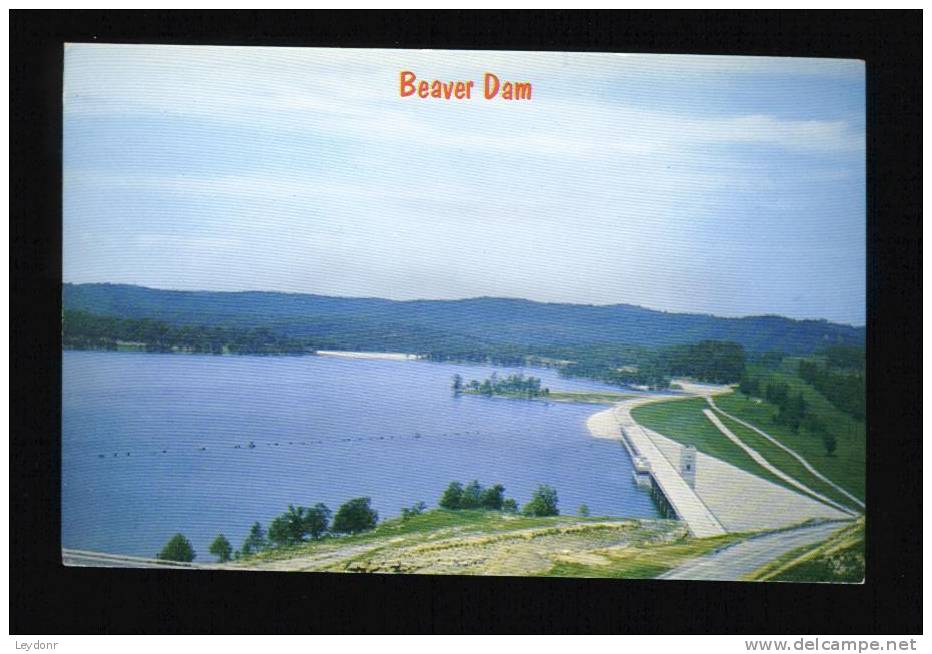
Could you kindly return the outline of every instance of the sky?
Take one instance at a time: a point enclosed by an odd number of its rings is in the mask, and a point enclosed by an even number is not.
[[[586,304],[633,304],[667,311],[736,316],[771,314],[865,324],[866,222],[864,63],[851,60],[658,55],[69,44],[65,48],[63,175],[64,281],[125,283],[188,290],[266,290],[407,300],[494,296]],[[412,70],[419,79],[474,80],[479,97],[461,101],[399,97],[400,71]],[[484,72],[533,85],[531,101],[484,100],[481,93]]]

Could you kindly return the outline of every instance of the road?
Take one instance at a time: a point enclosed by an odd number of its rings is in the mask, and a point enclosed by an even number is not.
[[[834,532],[845,527],[849,523],[843,522],[830,522],[766,535],[745,540],[709,555],[696,558],[681,565],[660,576],[659,579],[736,581],[785,553],[804,546],[824,541]]]
[[[193,569],[211,567],[192,563],[170,562],[147,558],[68,549],[62,548],[62,564],[70,567],[96,567],[119,568]]]

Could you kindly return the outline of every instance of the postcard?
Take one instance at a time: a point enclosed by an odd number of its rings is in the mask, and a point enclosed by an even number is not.
[[[865,579],[865,300],[866,284],[865,65],[855,60],[649,54],[97,44],[66,44],[63,94],[62,561],[68,566],[211,569],[263,571],[860,583]]]

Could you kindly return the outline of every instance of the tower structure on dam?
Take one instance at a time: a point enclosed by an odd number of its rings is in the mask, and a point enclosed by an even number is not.
[[[681,451],[680,462],[680,474],[684,480],[691,488],[695,488],[696,460],[696,448],[691,445],[684,445]]]

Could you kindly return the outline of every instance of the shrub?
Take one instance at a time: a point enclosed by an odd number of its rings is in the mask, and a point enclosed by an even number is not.
[[[289,505],[287,512],[275,518],[272,522],[269,529],[269,539],[278,546],[289,545],[304,542],[308,538],[317,539],[326,532],[331,512],[324,504],[319,503],[311,508]]]
[[[438,503],[440,507],[447,509],[456,510],[461,508],[461,504],[463,492],[462,483],[454,481],[449,484]]]
[[[505,510],[504,485],[497,484],[485,489],[477,480],[473,480],[464,488],[460,482],[451,482],[444,492],[438,503],[442,508],[454,510],[463,509],[483,509],[500,511]]]
[[[538,488],[534,493],[530,502],[525,505],[523,511],[526,515],[542,517],[559,515],[558,504],[558,499],[556,490],[548,485],[542,484]]]
[[[496,484],[482,491],[480,502],[481,508],[500,511],[503,507],[504,497],[504,492],[505,488],[500,484]]]
[[[425,502],[419,501],[413,505],[409,508],[406,507],[401,509],[403,519],[406,520],[412,517],[422,514],[426,510],[427,506]]]
[[[348,501],[339,507],[333,521],[332,530],[339,533],[356,533],[374,528],[378,521],[378,513],[370,507],[371,497],[359,497]]]
[[[465,509],[473,509],[480,508],[481,504],[483,490],[482,487],[477,480],[473,480],[464,488],[460,502],[460,508]]]

